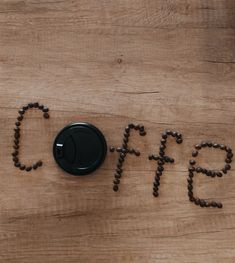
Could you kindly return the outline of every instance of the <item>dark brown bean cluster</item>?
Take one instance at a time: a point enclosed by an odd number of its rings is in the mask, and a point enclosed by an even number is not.
[[[182,136],[183,135],[175,131],[166,130],[162,135],[162,138],[160,142],[161,144],[159,148],[159,155],[149,155],[149,160],[154,160],[158,162],[158,166],[156,171],[155,178],[153,185],[153,194],[156,198],[157,197],[159,196],[158,189],[159,191],[160,182],[160,178],[164,170],[164,164],[167,163],[174,163],[174,159],[170,157],[165,155],[165,152],[168,135],[174,137],[177,143],[180,144],[183,142]]]
[[[132,148],[128,148],[128,144],[131,130],[135,130],[139,131],[139,135],[144,136],[146,135],[146,132],[144,126],[139,124],[137,125],[135,125],[131,123],[125,129],[122,147],[118,147],[116,148],[112,146],[111,148],[110,146],[110,152],[115,152],[115,151],[119,153],[119,157],[117,165],[115,174],[114,176],[115,178],[113,182],[113,189],[115,192],[118,191],[121,177],[122,177],[123,169],[123,164],[125,160],[126,156],[126,154],[133,154],[136,156],[140,156],[140,151]]]
[[[41,105],[37,102],[35,103],[30,103],[25,106],[24,106],[18,111],[19,115],[18,114],[17,120],[15,124],[14,133],[14,144],[13,149],[14,147],[14,152],[12,153],[14,165],[21,170],[24,170],[28,172],[32,170],[32,169],[36,170],[37,168],[42,166],[42,161],[39,161],[32,165],[28,166],[25,165],[20,163],[19,156],[19,151],[20,145],[19,147],[20,139],[20,133],[21,129],[20,128],[22,121],[23,121],[25,112],[30,109],[34,109],[33,108],[41,110],[43,113],[43,117],[46,119],[50,118],[49,117],[49,109],[43,105]]]
[[[226,175],[227,171],[231,169],[231,167],[230,163],[232,162],[233,154],[232,149],[222,144],[214,143],[216,142],[206,141],[208,142],[203,142],[199,144],[195,145],[195,149],[192,153],[192,157],[196,157],[201,149],[207,147],[219,149],[224,150],[226,153],[225,165],[222,169],[221,171],[216,171],[207,169],[200,167],[195,167],[196,163],[197,162],[193,159],[189,161],[189,166],[188,170],[189,172],[189,176],[187,180],[188,182],[188,192],[189,200],[202,207],[213,207],[222,208],[222,203],[213,201],[209,202],[205,201],[204,199],[196,198],[194,197],[193,192],[193,181],[194,173],[201,173],[211,177],[222,177],[224,173]]]

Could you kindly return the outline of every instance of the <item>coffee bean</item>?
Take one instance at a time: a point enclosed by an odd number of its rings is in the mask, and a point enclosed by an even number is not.
[[[45,107],[41,110],[45,113],[47,113],[49,110],[49,108]]]
[[[25,112],[25,110],[23,109],[21,109],[17,112],[21,115],[23,115]]]
[[[42,161],[38,161],[37,163],[38,167],[40,167],[44,164],[43,163]]]
[[[118,185],[115,184],[113,187],[113,191],[117,192],[118,190]]]
[[[231,163],[232,161],[232,159],[226,158],[225,161],[227,163]]]
[[[226,164],[224,168],[227,170],[230,170],[231,169],[231,165],[227,164]]]
[[[115,147],[112,146],[109,148],[110,152],[114,152],[115,151]]]
[[[19,162],[19,158],[17,157],[13,157],[13,162],[18,163]]]
[[[189,164],[190,162],[190,165],[195,165],[196,163],[196,161],[194,160],[190,160]]]
[[[20,165],[20,170],[25,170],[26,166],[24,165]]]
[[[34,165],[32,166],[35,171],[38,167],[37,162],[36,164],[32,164]]]
[[[193,151],[192,154],[193,157],[196,157],[198,155],[198,151]]]
[[[162,136],[163,139],[167,139],[167,134],[165,133],[163,133]]]
[[[194,177],[194,173],[193,172],[189,172],[189,177],[192,178]]]
[[[207,142],[202,142],[201,145],[201,147],[206,147],[207,146]]]
[[[180,138],[175,141],[179,144],[180,144],[184,141]]]
[[[47,119],[50,117],[48,113],[46,111],[43,115],[44,118]]]
[[[33,104],[34,109],[35,108],[38,108],[39,107],[39,103],[37,102]]]
[[[219,146],[221,150],[225,150],[226,146],[225,148],[225,145],[221,145],[223,144],[219,145]]]
[[[233,153],[227,153],[227,158],[232,159],[233,157]]]
[[[207,145],[208,147],[212,147],[213,143],[209,141],[208,140]]]
[[[21,164],[18,162],[13,164],[16,166],[14,167],[18,167],[16,168],[20,167]]]
[[[25,111],[29,109],[29,107],[28,106],[24,106],[22,107],[23,111]],[[21,114],[20,111],[19,113]],[[23,114],[23,113],[22,112],[22,114]]]
[[[196,170],[197,173],[201,173],[202,172],[202,168],[201,167],[197,167]]]
[[[156,197],[160,196],[159,195],[158,192],[153,191],[153,195]]]
[[[116,178],[113,182],[115,184],[120,184],[120,180]]]
[[[216,176],[218,177],[222,177],[224,175],[220,172],[216,172]]]
[[[196,150],[200,150],[201,149],[201,145],[200,144],[196,144],[195,147]]]
[[[18,120],[15,124],[18,128],[21,124]]]
[[[218,148],[219,146],[219,144],[215,143],[213,145],[214,148]]]
[[[29,103],[28,106],[29,108],[33,108],[33,103]]]
[[[24,169],[28,172],[32,170],[32,166],[29,166]]]
[[[18,121],[22,121],[23,120],[23,116],[21,115],[22,116],[18,116],[17,119]]]
[[[136,156],[140,156],[140,151],[136,150],[135,153]]]

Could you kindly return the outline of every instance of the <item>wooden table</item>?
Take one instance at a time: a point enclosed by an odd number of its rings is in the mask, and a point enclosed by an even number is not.
[[[148,0],[65,0],[1,0],[0,5],[0,158],[1,166],[0,177],[0,262],[20,262],[27,263],[62,262],[122,262],[235,262],[235,187],[234,166],[223,178],[209,178],[200,174],[196,175],[194,186],[196,195],[207,200],[219,200],[224,204],[223,209],[201,208],[190,202],[187,195],[187,168],[194,144],[208,139],[231,146],[235,151],[235,0],[184,1]],[[118,155],[109,153],[102,167],[93,174],[85,177],[75,177],[62,172],[54,162],[52,154],[52,143],[59,130],[69,123],[76,121],[91,122],[102,130],[109,145],[121,146],[124,127],[131,122],[145,124],[148,136],[140,137],[136,134],[131,135],[130,145],[141,150],[141,157],[127,156],[119,191],[115,194],[111,188]],[[18,110],[23,104],[38,101],[50,107],[51,120],[44,120],[38,111],[28,111],[22,124],[22,131],[20,155],[22,161],[29,164],[40,159],[44,160],[44,166],[36,171],[28,173],[15,168],[11,158],[14,125]],[[157,162],[149,161],[147,155],[158,152],[161,133],[166,129],[177,130],[183,134],[184,142],[178,146],[172,139],[167,146],[167,153],[175,159],[175,163],[166,165],[161,181],[159,198],[153,198],[152,186]],[[219,169],[224,165],[224,152],[214,149],[204,149],[197,160],[204,167]]]

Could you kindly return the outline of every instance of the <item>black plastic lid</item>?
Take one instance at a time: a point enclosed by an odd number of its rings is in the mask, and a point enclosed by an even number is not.
[[[90,173],[96,170],[103,162],[105,158],[107,151],[107,145],[104,136],[99,129],[92,125],[87,123],[74,123],[67,126],[59,132],[54,142],[53,151],[54,156],[55,160],[62,169],[71,174],[76,175],[85,175]]]

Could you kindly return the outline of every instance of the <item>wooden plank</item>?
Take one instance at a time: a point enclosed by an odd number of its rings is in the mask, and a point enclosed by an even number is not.
[[[211,200],[220,200],[224,205],[223,209],[202,209],[189,202],[187,195],[187,168],[194,143],[209,139],[229,145],[235,150],[234,136],[235,104],[235,30],[235,2],[231,0],[184,1],[148,0],[85,1],[3,0],[0,4],[0,142],[1,179],[0,184],[0,262],[123,262],[235,262],[235,226],[234,167],[224,178],[207,178],[197,174],[194,185],[196,195]],[[147,137],[131,136],[130,144],[140,149],[142,155],[138,158],[128,155],[119,193],[112,192],[113,175],[118,155],[109,153],[102,167],[92,175],[80,178],[65,174],[56,165],[52,156],[52,145],[57,132],[67,124],[76,121],[85,121],[93,123],[103,131],[109,146],[121,144],[123,129],[129,122],[144,123],[147,131]],[[51,120],[44,120],[38,112],[32,111],[25,116],[21,141],[21,158],[26,164],[41,159],[45,162],[42,168],[30,174],[19,171],[12,164],[11,156],[14,124],[19,107],[31,101],[40,101],[51,108]],[[175,164],[166,165],[161,182],[159,199],[152,196],[152,183],[157,163],[148,160],[148,154],[157,153],[161,132],[166,129],[175,129],[183,133],[184,141],[182,145],[176,145],[172,139],[166,152],[175,159]],[[224,152],[208,149],[202,151],[198,159],[200,165],[219,170],[224,164]]]

